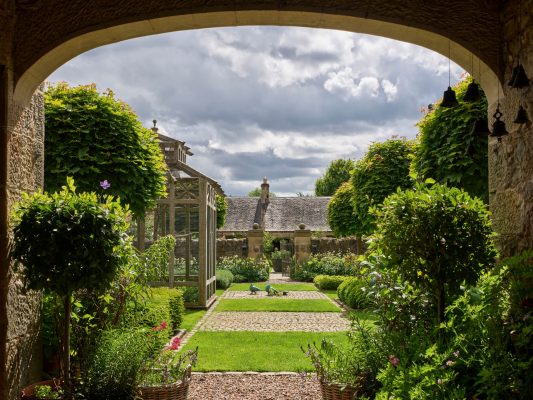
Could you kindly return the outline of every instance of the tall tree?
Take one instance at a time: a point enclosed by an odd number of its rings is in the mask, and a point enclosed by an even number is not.
[[[338,159],[331,162],[326,171],[324,176],[319,178],[315,183],[315,196],[333,196],[335,192],[343,183],[348,181],[354,169],[354,162],[350,159]]]
[[[139,216],[154,205],[157,198],[165,195],[166,168],[156,134],[142,125],[138,118],[127,104],[115,98],[111,90],[100,94],[94,85],[70,87],[64,82],[48,88],[45,94],[45,189],[49,192],[58,191],[65,184],[67,176],[73,176],[79,191],[91,192],[99,190],[120,197],[121,202],[129,205],[134,214]]]
[[[487,120],[487,100],[480,87],[479,88],[481,95],[477,101],[471,102],[462,101],[468,86],[472,82],[472,78],[467,78],[454,87],[460,104],[451,108],[436,107],[423,117],[418,124],[420,144],[415,154],[413,162],[413,169],[422,180],[431,178],[439,182],[464,189],[470,194],[488,202],[488,151],[487,136],[476,136],[472,131],[474,120]]]
[[[355,189],[350,181],[349,181],[342,184],[337,190],[328,204],[328,223],[335,236],[340,237],[352,236],[356,234],[357,218],[353,204],[353,199],[355,195]]]
[[[372,207],[380,205],[386,197],[400,189],[412,188],[414,182],[408,173],[415,149],[415,142],[404,138],[394,138],[383,142],[372,143],[364,157],[356,162],[355,169],[351,179],[355,192],[353,199],[354,210],[358,218],[357,223],[354,227],[354,233],[359,236],[364,236],[373,232],[375,228],[375,216],[369,211]]]

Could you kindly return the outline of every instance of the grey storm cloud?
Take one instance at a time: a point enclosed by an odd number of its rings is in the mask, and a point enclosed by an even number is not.
[[[73,85],[95,82],[101,91],[109,87],[122,99],[131,105],[147,126],[155,117],[164,133],[188,142],[195,154],[190,160],[191,164],[219,181],[229,194],[238,195],[250,191],[265,174],[280,193],[309,192],[330,161],[340,157],[359,158],[370,142],[396,135],[414,137],[421,107],[436,101],[448,84],[448,59],[416,46],[382,38],[345,32],[299,28],[263,27],[241,27],[185,31],[130,40],[92,50],[70,61],[49,77],[50,82],[64,80]],[[462,70],[452,63],[452,79],[457,82]]]

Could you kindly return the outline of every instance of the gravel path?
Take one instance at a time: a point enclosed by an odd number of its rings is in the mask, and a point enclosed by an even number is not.
[[[231,373],[219,374],[210,373],[200,374],[193,373],[188,399],[193,400],[308,400],[321,399],[319,383],[315,376],[310,375],[306,376],[295,374],[246,373],[242,374]]]
[[[349,330],[350,326],[350,322],[339,313],[303,312],[215,312],[207,319],[199,329],[203,331],[243,331],[276,332],[300,331],[311,332],[337,332]]]
[[[283,299],[303,299],[307,300],[324,299],[328,299],[328,296],[327,296],[321,292],[315,291],[291,291],[285,296],[268,296],[265,291],[257,292],[254,296],[248,291],[227,291],[220,297],[223,299],[262,299],[266,298]]]

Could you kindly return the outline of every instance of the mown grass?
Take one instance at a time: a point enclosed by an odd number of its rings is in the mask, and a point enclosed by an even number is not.
[[[334,300],[338,300],[338,297],[337,290],[321,290],[322,294],[323,293],[330,298]]]
[[[347,344],[347,333],[274,332],[206,332],[202,331],[196,333],[184,347],[185,350],[199,348],[198,364],[193,370],[202,372],[215,371],[241,371],[274,372],[287,371],[296,372],[305,371],[309,372],[314,371],[312,364],[299,347],[307,347],[307,343],[319,343],[324,338],[331,339],[340,344]]]
[[[254,311],[279,312],[339,312],[342,310],[330,301],[325,299],[317,299],[309,300],[280,298],[262,298],[258,299],[221,299],[215,311],[245,311],[249,312]]]
[[[292,283],[286,284],[282,283],[280,284],[271,284],[271,286],[280,291],[317,291],[318,289],[311,283]],[[236,283],[232,284],[228,290],[233,291],[248,291],[250,284],[248,283]],[[267,283],[255,283],[253,284],[263,290],[265,290]]]

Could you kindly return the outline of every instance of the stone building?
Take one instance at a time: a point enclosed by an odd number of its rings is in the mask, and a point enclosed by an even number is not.
[[[273,235],[277,238],[293,239],[295,230],[302,224],[316,236],[333,236],[331,229],[327,221],[327,206],[331,197],[270,197],[268,178],[264,178],[261,187],[261,197],[226,197],[228,207],[224,226],[218,230],[218,237],[243,237],[256,223],[258,228]]]
[[[445,55],[471,73],[487,95],[491,125],[497,108],[502,112],[509,134],[500,141],[493,137],[489,142],[489,191],[493,225],[498,234],[497,246],[503,258],[533,247],[533,126],[531,122],[520,124],[513,123],[521,103],[529,120],[533,120],[533,90],[511,88],[508,83],[519,62],[529,77],[533,78],[533,0],[458,0],[440,1],[398,0],[313,0],[285,1],[271,0],[232,2],[225,0],[174,2],[163,0],[140,1],[128,0],[110,1],[52,0],[0,0],[0,319],[0,400],[16,400],[23,386],[38,377],[39,293],[28,292],[13,270],[9,256],[10,242],[10,209],[23,192],[32,192],[43,186],[44,105],[40,85],[56,69],[72,58],[93,48],[127,39],[166,32],[224,26],[263,25],[300,26],[343,30],[378,35],[417,44]]]

